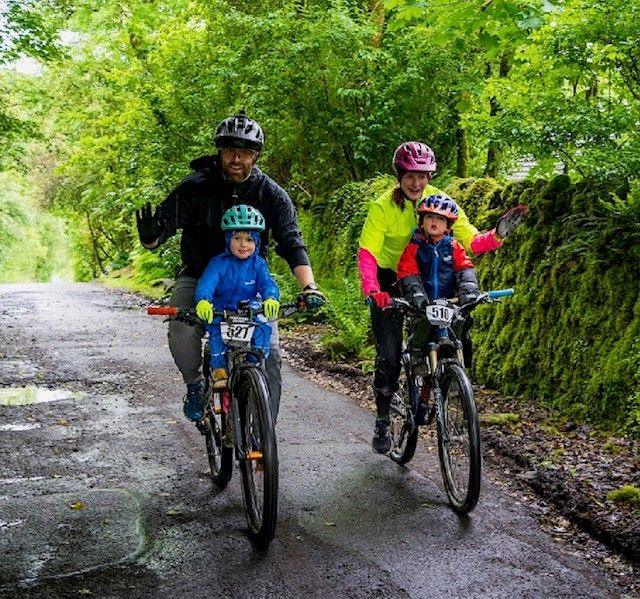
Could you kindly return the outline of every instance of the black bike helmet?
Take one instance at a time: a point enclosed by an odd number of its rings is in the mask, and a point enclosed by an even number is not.
[[[259,124],[247,116],[244,110],[240,110],[237,114],[222,121],[217,128],[215,136],[215,146],[218,148],[228,147],[245,148],[260,151],[264,142],[264,134]]]

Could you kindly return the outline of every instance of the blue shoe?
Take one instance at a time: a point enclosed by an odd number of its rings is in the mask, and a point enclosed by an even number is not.
[[[200,382],[187,384],[187,393],[184,398],[183,403],[183,412],[188,419],[195,422],[201,420],[204,415],[204,407],[203,400],[204,386],[203,381],[198,381]]]

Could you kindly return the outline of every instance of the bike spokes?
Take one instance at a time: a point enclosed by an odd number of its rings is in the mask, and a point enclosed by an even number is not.
[[[399,388],[392,398],[390,408],[390,433],[392,441],[392,446],[389,456],[395,461],[401,464],[409,462],[413,457],[416,447],[418,430],[414,420],[411,403],[411,386],[414,381],[411,373],[403,371],[399,383]]]
[[[246,369],[243,373],[237,397],[242,434],[241,445],[243,456],[240,462],[247,520],[251,536],[259,546],[265,546],[273,538],[277,519],[278,469],[277,449],[270,409],[267,385],[263,375],[256,369]]]
[[[225,487],[232,475],[232,447],[224,443],[225,427],[227,415],[222,409],[220,399],[221,395],[217,393],[208,393],[205,397],[205,417],[203,421],[203,430],[205,437],[207,452],[211,473],[212,480],[217,487],[221,489]]]
[[[442,378],[438,410],[438,432],[440,460],[446,491],[452,505],[456,511],[467,513],[476,505],[479,493],[481,464],[479,428],[472,389],[464,372],[458,365],[447,368]]]

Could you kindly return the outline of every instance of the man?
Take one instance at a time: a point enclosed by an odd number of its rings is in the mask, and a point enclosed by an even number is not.
[[[225,250],[225,239],[221,227],[222,213],[235,204],[247,204],[257,208],[264,216],[266,224],[260,252],[265,255],[270,232],[276,244],[275,251],[287,261],[301,289],[300,297],[309,309],[319,308],[327,301],[316,285],[292,201],[285,191],[255,165],[264,142],[264,134],[259,124],[242,111],[219,124],[215,136],[217,154],[200,157],[189,163],[194,172],[182,181],[153,212],[149,203],[135,214],[141,244],[148,249],[155,249],[182,228],[181,249],[182,263],[171,298],[171,306],[195,307],[194,295],[197,282],[211,258]],[[168,335],[170,350],[187,386],[187,393],[184,399],[184,414],[191,420],[196,421],[203,417],[203,390],[201,340],[204,334],[204,326],[191,326],[178,321],[170,321]],[[271,397],[274,420],[278,412],[281,388],[279,341],[277,323],[273,322],[270,352],[266,362],[267,378]]]

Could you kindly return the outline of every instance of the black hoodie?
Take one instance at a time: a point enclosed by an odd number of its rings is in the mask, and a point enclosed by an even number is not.
[[[309,265],[309,261],[298,223],[293,202],[285,191],[258,168],[254,166],[248,179],[240,183],[234,183],[223,178],[216,156],[206,156],[193,160],[190,165],[194,172],[187,176],[167,197],[159,206],[159,220],[164,229],[160,239],[160,244],[182,228],[181,248],[182,265],[181,274],[199,278],[212,257],[225,251],[225,238],[221,228],[221,220],[225,210],[236,204],[246,204],[257,208],[265,218],[266,228],[262,236],[260,254],[265,257],[270,233],[275,242],[275,251],[288,262],[291,269],[301,265]]]

